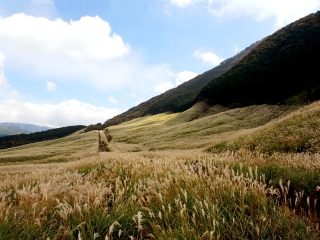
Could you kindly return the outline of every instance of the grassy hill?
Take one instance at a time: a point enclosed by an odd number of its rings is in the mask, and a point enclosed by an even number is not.
[[[243,136],[227,148],[232,149],[238,149],[243,148],[251,150],[257,150],[264,153],[283,152],[307,152],[318,153],[320,150],[320,104],[317,102],[303,107],[287,116],[276,121],[273,121],[260,128],[252,134]]]
[[[114,126],[108,128],[110,133],[113,137],[112,145],[120,151],[144,151],[167,150],[207,149],[222,142],[231,142],[239,136],[250,134],[255,129],[283,116],[295,111],[298,107],[290,106],[264,105],[254,105],[249,107],[226,110],[219,106],[206,108],[197,104],[192,108],[182,113],[175,113],[171,114],[165,113],[136,119]],[[198,114],[202,111],[203,115],[195,120],[189,121],[194,118],[194,111]],[[210,112],[215,112],[215,114],[206,115]]]
[[[95,132],[83,133],[83,130],[80,130],[68,136],[62,138],[40,142],[27,144],[28,145],[18,146],[13,148],[3,149],[0,150],[0,166],[11,165],[16,165],[17,167],[21,164],[54,163],[67,162],[80,159],[78,158],[88,157],[96,154],[98,148],[97,135]],[[22,166],[26,167],[25,165]]]
[[[317,12],[288,25],[265,39],[239,62],[236,66],[221,76],[215,79],[202,89],[197,98],[200,101],[205,101],[211,105],[219,104],[230,107],[248,106],[255,104],[297,104],[320,99],[320,78],[317,70],[320,63],[320,11]]]

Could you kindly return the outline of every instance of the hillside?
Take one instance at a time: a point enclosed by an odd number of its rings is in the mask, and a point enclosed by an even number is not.
[[[213,79],[217,78],[237,64],[242,58],[258,45],[258,41],[250,46],[233,57],[230,58],[219,64],[220,65],[204,73],[199,75],[192,79],[166,92],[138,105],[138,106],[132,108],[127,111],[108,120],[104,123],[102,127],[105,127],[119,124],[123,122],[131,120],[135,118],[142,117],[147,115],[160,113],[167,112],[181,112],[186,110],[192,106],[195,99],[197,95],[203,87],[207,85]]]
[[[197,97],[198,101],[205,101],[211,105],[219,104],[230,107],[248,106],[255,104],[297,104],[320,99],[320,78],[318,68],[320,65],[320,12],[308,15],[308,16],[286,26],[264,40],[234,67],[226,73],[210,82],[207,86],[203,88]]]
[[[81,157],[85,156],[88,157],[96,154],[98,147],[97,134],[93,132],[83,134],[83,130],[79,130],[73,134],[60,138],[48,141],[38,142],[16,147],[14,148],[0,149],[0,166],[7,165],[16,164],[17,169],[23,168],[24,170],[29,169],[33,172],[35,169],[32,164],[39,163],[51,163],[58,162],[56,163],[67,162],[73,160],[77,160]],[[23,164],[26,163],[33,163],[28,167],[25,165],[20,166],[17,164]],[[8,169],[2,169],[7,172]]]
[[[297,109],[296,107],[292,106],[262,105],[255,105],[243,108],[226,110],[218,106],[212,107],[198,104],[183,113],[173,113],[171,114],[165,113],[134,119],[115,126],[108,127],[110,133],[113,137],[112,146],[122,152],[170,150],[208,149],[222,142],[231,142],[239,136],[250,134],[253,130],[270,122],[286,115]],[[195,112],[197,113],[202,112],[203,114],[201,118],[191,121],[194,117]],[[210,114],[210,112],[215,112],[215,114]]]

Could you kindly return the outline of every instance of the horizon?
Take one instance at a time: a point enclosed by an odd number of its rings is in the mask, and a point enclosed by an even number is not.
[[[267,37],[288,24],[317,11],[320,7],[320,0],[290,1],[256,1],[222,0],[217,2],[210,0],[159,0],[151,2],[146,0],[136,2],[95,0],[94,2],[83,0],[75,2],[70,0],[4,0],[0,4],[0,122],[24,123],[55,128],[74,125],[87,125],[101,123],[151,98],[177,86],[219,65],[222,61],[235,55],[253,43]]]

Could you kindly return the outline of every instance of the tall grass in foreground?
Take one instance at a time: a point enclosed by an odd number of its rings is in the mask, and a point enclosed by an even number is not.
[[[272,171],[268,167],[276,163],[285,169],[304,166],[305,171],[311,176],[320,170],[320,156],[303,154],[270,156],[243,151],[238,153],[227,152],[216,155],[189,151],[181,152],[102,153],[97,157],[92,157],[69,163],[62,163],[58,169],[49,170],[41,169],[30,172],[0,176],[0,239],[317,239],[318,226],[309,221],[317,216],[312,211],[312,205],[299,215],[294,212],[304,194],[297,191],[296,205],[288,202],[289,184],[284,180],[274,183],[280,187],[276,188],[268,181],[280,179],[282,172]],[[200,163],[199,174],[194,171],[191,164],[197,159]],[[294,175],[287,175],[288,179]]]

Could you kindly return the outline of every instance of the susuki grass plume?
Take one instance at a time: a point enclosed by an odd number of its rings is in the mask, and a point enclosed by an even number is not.
[[[298,239],[317,239],[317,226],[308,221],[308,214],[314,211],[309,199],[305,214],[300,208],[305,198],[305,192],[298,190],[293,206],[289,192],[291,184],[285,178],[273,184],[271,180],[277,181],[278,176],[272,175],[267,170],[268,164],[276,161],[285,169],[294,166],[298,168],[304,166],[306,172],[312,173],[314,168],[319,169],[320,160],[318,155],[293,155],[289,158],[284,155],[271,156],[260,154],[253,154],[249,152],[212,154],[188,151],[190,152],[132,153],[107,153],[73,162],[61,164],[59,168],[46,169],[1,175],[0,190],[0,239],[7,239],[163,239]],[[195,173],[192,164],[199,159],[199,174]],[[294,210],[300,211],[297,215]]]

